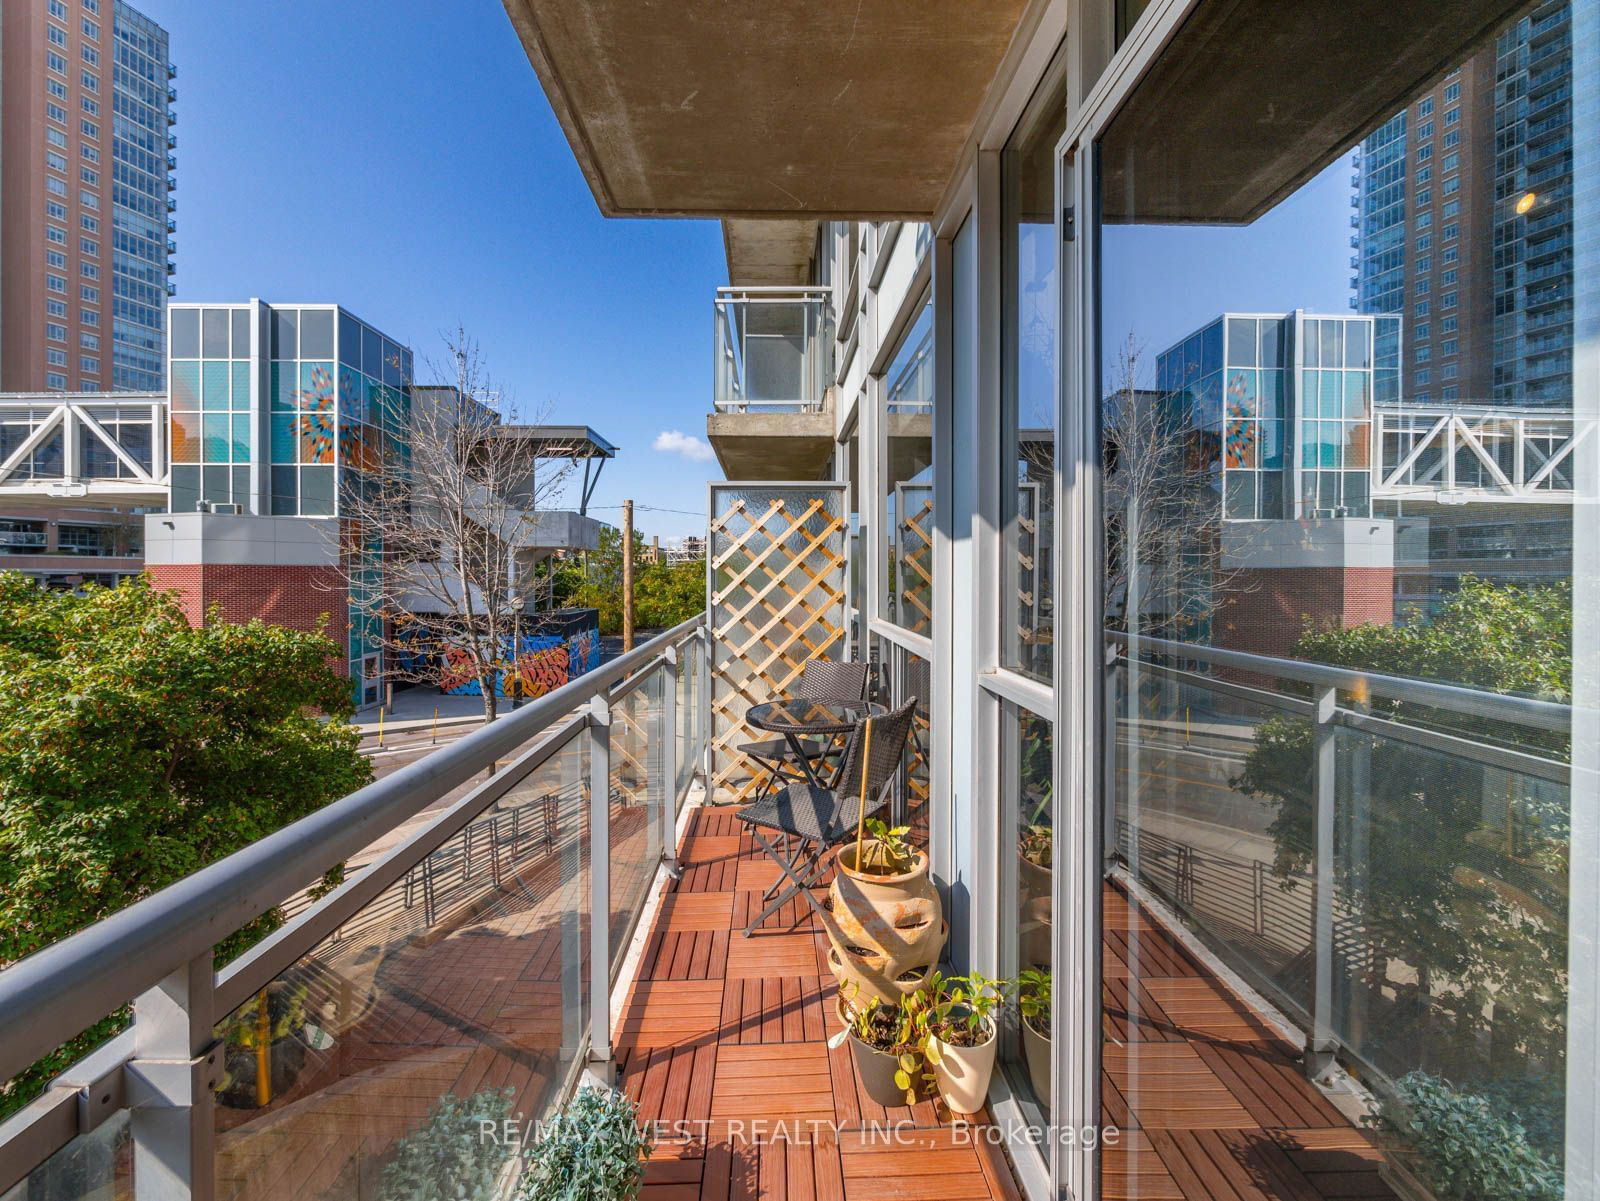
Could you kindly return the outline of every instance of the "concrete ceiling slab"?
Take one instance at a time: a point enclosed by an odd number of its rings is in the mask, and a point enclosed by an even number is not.
[[[730,284],[743,287],[768,286],[800,286],[810,282],[809,265],[815,248],[819,222],[812,220],[725,219],[722,224]]]
[[[1023,15],[1027,0],[811,0],[807,3],[730,3],[726,0],[503,0],[603,213],[610,216],[816,216],[927,219],[947,183],[985,94]]]
[[[1196,9],[1180,28],[1106,132],[1101,151],[1105,182],[1101,213],[1110,222],[1248,224],[1288,196],[1381,121],[1401,109],[1426,81],[1459,64],[1526,0],[1215,0]],[[1285,64],[1293,64],[1293,78],[1284,75]]]

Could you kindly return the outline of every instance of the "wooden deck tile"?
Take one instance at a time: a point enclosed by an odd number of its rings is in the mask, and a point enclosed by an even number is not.
[[[709,892],[705,893],[669,893],[662,896],[656,928],[665,931],[703,930],[708,931],[725,931],[729,929],[734,894],[730,892]]]
[[[728,1122],[741,1123],[747,1133],[754,1134],[754,1123],[784,1123],[793,1127],[809,1123],[830,1123],[835,1115],[826,1043],[818,1042],[774,1045],[721,1045],[718,1049],[711,1103],[711,1118],[720,1126]]]
[[[1197,977],[1148,978],[1142,982],[1146,993],[1155,1000],[1164,1015],[1187,1035],[1200,1035],[1206,1038],[1233,1041],[1266,1039],[1274,1037],[1268,1027],[1248,1011],[1213,979]]]
[[[1200,1129],[1242,1129],[1260,1125],[1203,1060],[1193,1044],[1184,1041],[1106,1046],[1102,1054],[1106,1072],[1125,1098],[1139,1127],[1147,1130]]]
[[[624,1012],[615,1037],[618,1046],[658,1047],[713,1040],[720,1021],[722,983],[718,981],[668,981],[638,981]]]
[[[784,976],[817,976],[827,972],[826,964],[819,961],[815,939],[810,932],[768,934],[761,930],[747,937],[740,933],[731,938],[728,950],[726,972],[729,978]]]

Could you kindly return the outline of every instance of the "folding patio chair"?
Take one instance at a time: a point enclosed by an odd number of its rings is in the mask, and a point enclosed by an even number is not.
[[[898,769],[911,729],[917,698],[910,698],[902,707],[859,723],[851,734],[834,790],[796,781],[737,812],[736,817],[780,868],[783,875],[762,897],[769,902],[744,930],[746,937],[797,894],[803,893],[816,905],[809,893],[825,873],[823,861],[827,851],[855,832],[861,801],[863,767],[866,775],[867,814],[880,810]],[[795,844],[792,852],[782,850],[760,832],[764,828]],[[864,765],[865,726],[871,722],[871,741]]]
[[[860,701],[866,699],[870,664],[814,659],[805,663],[795,695],[803,699]],[[778,737],[740,745],[737,751],[757,762],[767,773],[767,779],[757,799],[765,799],[778,781],[806,779],[804,773],[795,769],[789,761],[794,751],[786,738]],[[834,745],[813,739],[801,740],[802,752],[814,763],[837,752]]]

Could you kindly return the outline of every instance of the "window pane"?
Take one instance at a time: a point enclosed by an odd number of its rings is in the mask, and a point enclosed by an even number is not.
[[[1005,351],[1002,429],[1001,561],[1001,665],[1047,681],[1052,674],[1054,493],[1058,358],[1057,240],[1055,225],[1055,146],[1065,131],[1065,78],[1036,97],[1004,151],[1002,162]]]
[[[933,387],[933,328],[931,303],[925,303],[900,345],[882,382],[883,416],[887,457],[884,463],[885,493],[887,618],[915,632],[929,634],[932,629],[933,577],[933,473],[932,469]]]
[[[1437,1196],[1561,1198],[1570,1120],[1595,1123],[1586,1092],[1566,1090],[1568,1040],[1588,1040],[1589,981],[1570,968],[1600,937],[1569,864],[1592,862],[1593,737],[1576,737],[1593,668],[1594,587],[1573,565],[1593,515],[1600,451],[1582,438],[1600,400],[1578,386],[1584,314],[1600,311],[1600,293],[1577,231],[1600,186],[1574,119],[1597,72],[1593,47],[1572,31],[1600,28],[1600,0],[1545,1],[1519,10],[1486,39],[1471,21],[1414,24],[1402,40],[1365,38],[1360,85],[1306,67],[1329,48],[1362,39],[1355,10],[1276,6],[1270,39],[1226,6],[1197,6],[1081,162],[1099,173],[1097,353],[1104,418],[1105,707],[1094,722],[1104,803],[1104,1068],[1109,1116],[1137,1125],[1145,1138],[1101,1159],[1106,1178],[1127,1198],[1181,1197],[1225,1161],[1180,1150],[1230,1145],[1231,1114],[1283,1122],[1273,1141],[1312,1177],[1328,1168],[1327,1147],[1374,1148],[1343,1166],[1341,1191],[1388,1195],[1377,1163],[1429,1180]],[[1275,1026],[1344,1065],[1368,1087],[1377,1143],[1306,1080],[1306,1062],[1263,1032]],[[1458,106],[1457,210],[1428,197],[1432,122]],[[1211,461],[1209,338],[1226,328],[1221,463]],[[1279,115],[1241,140],[1236,117],[1269,92]],[[1447,1111],[1504,1131],[1486,1150]],[[1477,1174],[1490,1159],[1528,1174],[1517,1186]],[[1269,1196],[1300,1195],[1302,1182],[1251,1180]],[[1339,136],[1307,140],[1301,121],[1334,122]],[[1218,61],[1217,46],[1249,44],[1250,52]]]
[[[227,309],[204,309],[203,313],[202,326],[202,355],[207,358],[228,358],[230,351],[230,315]]]
[[[1046,999],[1053,963],[1053,839],[1055,824],[1053,777],[1053,741],[1050,722],[1007,702],[1002,709],[1001,754],[1003,806],[1002,875],[1007,895],[1002,908],[1004,973],[1018,982],[1020,997],[1016,1011],[1007,1013],[1001,1051],[1005,1069],[1031,1127],[1047,1129],[1052,1110],[1050,1085],[1051,1015]]]

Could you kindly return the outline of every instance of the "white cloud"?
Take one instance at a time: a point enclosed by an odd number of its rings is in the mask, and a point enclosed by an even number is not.
[[[679,455],[691,461],[700,462],[709,461],[714,458],[714,452],[710,445],[701,438],[675,430],[664,430],[657,435],[652,445],[655,451]]]

